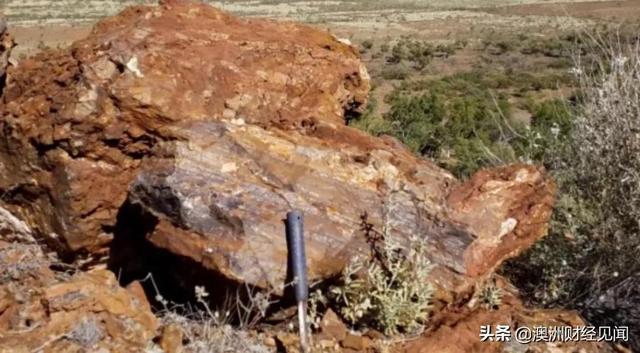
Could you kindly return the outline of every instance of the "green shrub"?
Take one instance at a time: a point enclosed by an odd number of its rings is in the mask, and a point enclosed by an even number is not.
[[[359,327],[374,327],[389,336],[401,333],[415,334],[422,331],[429,320],[433,290],[429,280],[431,264],[427,257],[425,240],[417,235],[404,245],[399,244],[377,232],[374,239],[370,238],[371,256],[355,258],[344,271],[339,284],[331,288],[329,297],[340,307],[340,314],[353,325]]]
[[[434,49],[432,45],[425,41],[421,41],[416,40],[412,41],[408,41],[406,45],[408,52],[408,56],[407,60],[413,63],[414,67],[419,70],[424,69],[432,59],[434,54]]]
[[[395,64],[399,63],[408,58],[408,52],[407,54],[406,44],[404,40],[400,40],[402,41],[399,41],[392,47],[391,52],[391,56],[386,60],[390,63]]]
[[[364,40],[361,44],[364,49],[368,51],[368,50],[372,49],[373,45],[373,42],[370,40]]]
[[[385,101],[391,108],[385,116],[369,117],[357,121],[353,124],[370,132],[380,132],[394,136],[416,153],[433,159],[459,176],[466,176],[482,166],[500,164],[505,160],[514,160],[515,153],[507,142],[518,128],[509,119],[510,105],[504,96],[487,90],[484,76],[478,73],[465,73],[434,80],[406,82],[399,86]]]
[[[437,143],[440,133],[440,124],[444,115],[444,107],[440,99],[434,95],[423,95],[417,96],[399,95],[391,98],[391,110],[385,118],[385,120],[389,121],[394,135],[407,145],[409,149],[417,153],[424,151],[432,145]]]
[[[471,300],[475,300],[480,306],[486,310],[493,310],[497,309],[501,306],[503,302],[503,298],[504,294],[502,289],[497,285],[495,278],[491,278],[476,286],[476,290],[474,294],[474,298]]]
[[[577,75],[580,91],[578,107],[568,120],[563,114],[557,115],[550,106],[540,107],[537,129],[549,124],[556,124],[562,133],[567,133],[566,144],[551,145],[544,158],[559,183],[560,195],[553,218],[550,235],[523,256],[506,266],[505,271],[533,303],[556,307],[579,309],[584,316],[595,325],[629,325],[633,349],[640,349],[640,312],[637,308],[640,301],[640,291],[634,288],[640,281],[640,139],[640,49],[638,40],[626,41],[617,36],[611,37],[591,37],[594,42],[588,53],[597,60],[583,61],[581,56],[575,61],[579,64],[574,71]]]
[[[557,152],[565,148],[570,135],[575,112],[575,108],[565,101],[560,99],[552,99],[537,103],[529,102],[527,108],[532,114],[531,121],[529,125],[526,129],[522,129],[518,138],[513,139],[510,143],[519,159],[525,161],[530,161],[545,164],[546,167],[553,168],[553,161]]]
[[[367,115],[352,124],[375,135],[388,134],[396,137],[416,153],[435,160],[443,167],[460,177],[468,176],[479,168],[516,161],[531,161],[544,162],[549,153],[563,145],[570,130],[574,108],[564,100],[554,99],[537,103],[529,102],[525,108],[533,114],[530,127],[525,122],[513,121],[510,116],[511,108],[506,92],[515,89],[527,92],[535,89],[538,81],[551,81],[558,76],[551,74],[539,74],[490,72],[470,71],[432,80],[404,81],[385,99],[390,108],[384,116]]]
[[[374,136],[379,136],[383,134],[392,134],[393,128],[388,120],[384,119],[383,117],[376,113],[378,107],[378,103],[374,98],[370,98],[369,103],[365,112],[362,116],[350,123],[351,126],[357,128],[370,134]]]
[[[380,75],[383,79],[388,80],[403,80],[409,77],[410,73],[407,69],[401,66],[389,66],[391,67],[387,67],[383,68]]]
[[[446,57],[455,50],[450,46],[440,45],[435,47],[429,42],[421,40],[413,40],[406,37],[403,37],[395,43],[391,50],[391,55],[387,58],[387,62],[393,64],[398,64],[407,61],[411,63],[416,70],[423,70],[431,61],[436,53],[437,52],[442,52]]]

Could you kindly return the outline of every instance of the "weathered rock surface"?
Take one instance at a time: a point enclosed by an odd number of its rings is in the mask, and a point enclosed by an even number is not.
[[[99,351],[103,349],[114,352],[129,352],[142,351],[156,334],[156,320],[144,296],[136,295],[135,291],[119,287],[114,275],[106,270],[98,270],[72,275],[53,271],[54,257],[44,254],[41,246],[34,241],[27,226],[5,210],[0,207],[0,267],[3,271],[0,275],[0,352],[60,352]]]
[[[189,257],[240,282],[277,287],[285,281],[286,253],[282,216],[292,208],[304,209],[310,277],[314,279],[329,277],[338,273],[353,255],[366,251],[363,221],[393,237],[406,238],[415,233],[427,239],[435,265],[434,276],[439,285],[450,291],[469,282],[465,274],[476,276],[487,274],[508,255],[521,249],[519,242],[528,245],[543,234],[553,199],[553,187],[536,168],[519,166],[496,171],[492,179],[464,188],[464,198],[449,205],[444,198],[455,181],[445,173],[400,151],[390,151],[386,148],[364,150],[358,145],[344,144],[338,149],[315,137],[274,130],[269,131],[252,125],[221,122],[209,122],[181,127],[185,141],[158,144],[166,150],[145,160],[131,188],[130,201],[140,205],[157,217],[158,223],[148,237],[151,242],[174,253]],[[475,233],[468,212],[481,215],[484,228]],[[501,232],[501,223],[517,220],[508,230]],[[485,253],[496,254],[480,263]],[[490,193],[495,196],[492,204],[485,196]],[[527,206],[531,214],[517,213]],[[534,229],[526,229],[531,223],[538,224]],[[532,213],[540,208],[541,214]]]
[[[147,237],[154,245],[190,259],[233,280],[263,287],[280,287],[286,280],[286,246],[282,219],[287,211],[297,207],[305,212],[310,279],[315,280],[336,275],[353,255],[363,251],[367,227],[402,240],[414,234],[424,237],[431,248],[435,281],[445,302],[471,286],[475,278],[488,274],[507,257],[518,253],[544,234],[552,205],[554,187],[541,170],[525,165],[482,172],[463,185],[434,164],[415,157],[392,140],[371,137],[345,125],[345,117],[362,109],[369,87],[368,75],[353,48],[320,31],[302,25],[235,18],[206,5],[171,0],[158,7],[133,7],[98,24],[90,36],[67,49],[48,52],[10,68],[1,106],[0,186],[14,209],[43,238],[67,251],[101,254],[113,237],[119,211],[126,202],[136,204],[156,220]]]
[[[516,328],[525,327],[534,332],[537,327],[547,328],[551,330],[558,327],[575,327],[587,325],[577,313],[569,311],[553,310],[532,310],[525,308],[518,298],[514,288],[502,282],[501,287],[504,295],[501,305],[493,310],[488,310],[478,306],[457,308],[454,312],[443,313],[433,319],[432,326],[428,333],[417,339],[395,348],[394,352],[411,353],[501,353],[613,353],[614,351],[607,343],[590,341],[564,341],[557,339],[552,343],[550,339],[525,343],[528,335],[523,335],[516,339]],[[480,328],[483,324],[491,326],[491,332],[495,334],[497,325],[508,326],[511,333],[510,340],[504,341],[487,339],[484,343],[480,339]],[[549,333],[549,338],[554,334]]]
[[[345,112],[357,112],[365,101],[369,86],[367,74],[354,49],[338,41],[330,35],[301,25],[235,18],[206,5],[172,2],[159,7],[135,7],[98,24],[91,36],[68,49],[46,52],[9,70],[8,88],[2,98],[3,153],[2,188],[31,199],[30,206],[21,208],[22,215],[44,235],[59,234],[67,249],[95,251],[110,241],[109,227],[114,225],[116,213],[126,198],[130,181],[136,176],[140,162],[158,142],[181,139],[171,127],[197,121],[241,121],[258,126],[302,131],[329,130],[344,123]]]

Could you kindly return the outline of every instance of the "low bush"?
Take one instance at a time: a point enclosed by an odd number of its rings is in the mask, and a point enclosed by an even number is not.
[[[339,312],[348,322],[357,327],[374,327],[389,336],[401,333],[412,334],[421,332],[427,323],[430,315],[433,290],[429,280],[431,265],[426,253],[426,243],[417,236],[409,240],[408,244],[395,243],[392,239],[369,228],[369,238],[371,246],[371,256],[356,257],[345,269],[338,285],[332,286],[328,296],[336,306],[340,308]]]
[[[370,40],[364,40],[361,44],[362,48],[366,51],[368,51],[373,48],[374,43]]]
[[[378,103],[375,98],[371,97],[366,110],[360,117],[350,122],[351,126],[367,132],[372,135],[377,136],[385,134],[393,134],[393,129],[389,121],[376,113],[378,109]]]
[[[444,44],[442,43],[435,45],[427,41],[411,39],[407,37],[403,37],[395,43],[391,49],[391,53],[387,58],[387,62],[391,64],[399,64],[406,61],[412,65],[414,69],[420,71],[426,68],[434,57],[447,57],[455,53],[456,50],[467,44],[461,42],[457,42],[450,44]],[[387,47],[383,49],[389,49]]]
[[[245,287],[241,287],[233,294],[225,296],[225,303],[217,309],[210,307],[209,294],[204,286],[196,286],[194,292],[195,303],[179,304],[168,302],[159,292],[152,275],[150,275],[142,281],[150,281],[156,292],[155,300],[161,309],[158,314],[164,327],[175,327],[179,329],[183,338],[182,346],[185,353],[225,353],[229,352],[268,353],[275,352],[274,348],[265,345],[266,336],[256,329],[261,320],[265,318],[268,308],[276,302],[270,300],[273,296],[273,291],[264,292]],[[159,353],[164,351],[154,343],[146,349],[144,353]]]
[[[401,66],[396,66],[392,66],[384,67],[381,72],[380,75],[383,79],[388,80],[403,80],[409,77],[410,73],[408,69]]]
[[[317,289],[311,294],[309,302],[309,316],[311,327],[316,330],[320,325],[322,314],[327,308],[331,308],[355,329],[373,328],[385,334],[385,339],[376,340],[377,344],[385,345],[387,338],[400,335],[421,333],[428,323],[431,314],[433,289],[430,280],[431,265],[424,240],[417,235],[402,241],[388,237],[386,233],[377,231],[367,222],[365,214],[362,219],[362,227],[369,245],[369,252],[356,257],[349,263],[335,283],[324,289]]]
[[[530,124],[525,129],[521,130],[519,135],[509,142],[517,156],[521,161],[545,164],[547,168],[552,169],[558,151],[565,147],[571,132],[575,111],[575,107],[567,101],[560,99],[553,99],[535,103],[530,101],[527,105],[527,110],[532,113]]]
[[[594,325],[625,325],[630,327],[633,347],[640,349],[640,312],[637,308],[640,301],[640,291],[633,287],[640,277],[640,161],[640,43],[637,39],[625,40],[619,36],[591,37],[592,45],[587,60],[582,56],[577,56],[575,70],[579,85],[579,104],[571,119],[552,119],[560,131],[568,134],[564,144],[549,144],[547,153],[540,156],[551,169],[559,184],[560,193],[549,236],[520,258],[508,265],[504,270],[523,291],[531,302],[547,306],[579,309]],[[554,116],[553,109],[540,107],[540,126],[550,124],[545,117]],[[540,140],[552,140],[547,137]]]
[[[502,289],[497,285],[495,278],[491,278],[476,286],[476,290],[472,299],[476,301],[480,306],[486,310],[496,310],[501,306],[503,302],[503,298],[504,294]]]
[[[273,348],[269,347],[264,344],[265,337],[254,331],[236,327],[225,322],[223,316],[213,317],[209,317],[201,315],[186,315],[175,312],[168,312],[163,315],[162,320],[163,324],[179,327],[182,332],[186,342],[183,347],[184,353],[223,353],[234,352],[257,353],[271,353],[275,351]],[[164,352],[158,347],[150,347],[145,353]]]
[[[522,129],[509,119],[511,107],[505,95],[487,89],[484,76],[474,72],[454,75],[440,79],[410,82],[405,82],[386,98],[386,103],[390,105],[390,110],[384,117],[373,114],[365,115],[353,124],[375,135],[384,134],[393,135],[408,146],[415,153],[434,159],[442,166],[463,177],[484,166],[497,164],[513,160],[516,156],[508,143],[516,131]]]

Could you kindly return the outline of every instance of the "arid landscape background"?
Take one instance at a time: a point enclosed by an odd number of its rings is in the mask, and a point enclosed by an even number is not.
[[[276,272],[283,253],[271,236],[279,220],[236,208],[238,204],[278,209],[270,200],[289,197],[287,180],[332,222],[312,221],[313,232],[340,236],[311,243],[312,275],[322,279],[310,309],[321,352],[627,352],[640,350],[640,174],[640,99],[640,0],[612,1],[476,0],[206,1],[213,6],[246,20],[264,18],[285,24],[257,26],[266,32],[251,36],[252,22],[238,22],[189,6],[126,14],[94,31],[95,23],[132,5],[152,5],[154,1],[69,1],[0,0],[0,10],[15,41],[3,104],[3,135],[2,200],[33,228],[58,225],[37,215],[40,208],[64,206],[55,216],[81,224],[72,234],[45,241],[63,260],[41,260],[37,245],[27,251],[37,270],[49,266],[43,278],[55,277],[61,288],[54,289],[24,280],[16,266],[18,283],[45,288],[44,299],[83,285],[97,298],[105,282],[122,302],[128,300],[122,285],[151,305],[143,313],[127,306],[125,315],[140,323],[134,346],[145,345],[151,338],[168,353],[210,351],[205,346],[222,340],[233,349],[255,352],[291,350],[297,342],[288,325],[291,312],[269,301],[281,293],[248,293],[238,296],[250,303],[243,318],[219,319],[214,281],[197,287],[193,299],[190,287],[213,271],[229,280],[265,289],[248,264],[253,254]],[[594,326],[630,326],[630,341],[607,345],[543,345],[532,347],[478,344],[476,327],[487,322],[581,324],[583,319]],[[329,243],[353,236],[348,225],[361,215],[363,235],[376,237],[383,245],[367,239],[374,261],[335,278],[336,265],[322,260]],[[403,251],[383,242],[388,233],[376,233],[376,217],[408,227],[394,230],[401,235],[433,226],[437,241],[395,259]],[[360,286],[366,284],[393,287],[382,296],[412,291],[406,307],[372,304]],[[246,227],[265,252],[213,239],[220,234],[235,234]],[[15,328],[3,343],[1,332],[11,313],[0,295],[0,353],[4,343],[20,341],[28,330]],[[24,258],[21,248],[0,237],[0,265]],[[407,288],[360,268],[395,267]],[[288,37],[292,20],[332,34],[335,38],[304,31],[307,37]],[[44,241],[10,217],[12,230],[30,243]],[[367,208],[390,202],[399,215],[372,213],[373,223],[368,223]],[[59,338],[87,347],[76,330],[41,344],[59,347]],[[199,151],[205,171],[222,180],[212,187],[203,178],[192,150]],[[28,151],[22,174],[5,172],[22,157],[11,154],[22,148]],[[191,220],[155,205],[173,204],[198,214]],[[175,160],[177,178],[164,180],[161,165]],[[413,201],[394,199],[398,183]],[[211,202],[211,215],[193,206],[194,202]],[[353,249],[350,242],[335,255],[339,262]],[[203,128],[179,122],[199,119],[205,113]],[[45,191],[26,188],[32,175]],[[349,203],[358,201],[365,212],[356,216]],[[209,74],[215,94],[198,79]],[[197,309],[174,310],[172,300]],[[89,36],[88,46],[66,47]],[[87,170],[106,170],[96,181]],[[192,17],[212,26],[180,22]],[[411,228],[412,211],[423,217]],[[310,153],[281,146],[308,146]],[[270,158],[292,165],[282,170]],[[380,180],[370,186],[372,167]],[[224,198],[246,193],[255,199]],[[233,341],[259,342],[240,348]],[[172,32],[173,24],[193,36]],[[356,70],[361,59],[369,73]],[[156,146],[171,145],[173,155]],[[172,242],[175,233],[189,240]],[[62,169],[67,179],[57,188]],[[213,61],[193,63],[201,55]],[[273,195],[254,190],[273,188]],[[103,304],[109,318],[114,308]],[[408,333],[425,329],[419,338]],[[243,153],[229,146],[243,145]],[[170,197],[157,190],[172,190]],[[42,117],[51,117],[53,128]]]

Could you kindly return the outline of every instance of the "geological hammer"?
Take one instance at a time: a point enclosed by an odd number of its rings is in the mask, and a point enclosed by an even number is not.
[[[286,222],[286,233],[290,263],[293,278],[295,297],[298,307],[298,315],[301,350],[305,353],[309,352],[307,325],[307,301],[309,295],[307,277],[307,267],[304,240],[303,225],[303,213],[299,210],[294,210],[287,213]]]

